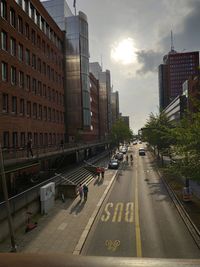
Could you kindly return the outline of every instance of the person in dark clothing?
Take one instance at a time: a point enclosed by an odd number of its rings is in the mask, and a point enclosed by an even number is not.
[[[84,199],[86,202],[88,193],[88,188],[86,184],[84,184],[83,189]]]
[[[27,157],[29,157],[29,152],[33,158],[32,144],[32,139],[29,139],[27,143]]]
[[[103,166],[101,169],[101,178],[104,179],[105,168]]]

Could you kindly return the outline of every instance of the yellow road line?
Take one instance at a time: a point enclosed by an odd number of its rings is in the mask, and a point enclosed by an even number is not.
[[[136,241],[136,247],[137,257],[142,257],[142,253],[141,236],[140,228],[139,215],[139,211],[138,194],[138,174],[136,169],[135,182],[135,225]]]

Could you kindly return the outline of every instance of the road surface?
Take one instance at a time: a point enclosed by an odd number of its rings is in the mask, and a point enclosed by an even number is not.
[[[82,255],[139,257],[162,258],[200,258],[200,251],[195,243],[182,219],[179,214],[174,204],[169,196],[165,187],[160,178],[155,170],[153,162],[149,152],[144,156],[138,156],[138,149],[144,145],[135,145],[129,147],[128,155],[132,154],[134,158],[133,164],[125,162],[121,163],[120,169],[115,181],[108,195],[103,204],[82,250]]]

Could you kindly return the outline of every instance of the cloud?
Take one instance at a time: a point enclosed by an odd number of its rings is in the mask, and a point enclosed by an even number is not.
[[[175,27],[174,42],[175,50],[180,51],[190,51],[199,50],[200,44],[200,22],[199,18],[200,10],[200,1],[195,0],[188,2],[188,7],[190,10],[179,24]],[[159,51],[151,49],[149,50],[141,50],[137,52],[137,59],[141,66],[137,71],[137,74],[141,75],[145,74],[149,72],[156,72],[158,65],[162,63],[162,59],[165,54],[169,52],[170,38],[170,28],[169,33],[161,38],[158,42],[157,45]]]
[[[163,53],[154,51],[155,50],[142,50],[137,52],[137,59],[139,63],[141,66],[141,68],[137,70],[137,74],[144,74],[150,72],[156,72],[159,64],[160,64]]]

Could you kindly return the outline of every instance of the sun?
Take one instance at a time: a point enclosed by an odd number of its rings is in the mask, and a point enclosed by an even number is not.
[[[131,38],[127,38],[115,44],[112,46],[111,53],[111,58],[115,61],[123,64],[126,65],[134,63],[137,61],[137,53],[136,55],[137,50],[135,46],[135,43],[133,39]]]

